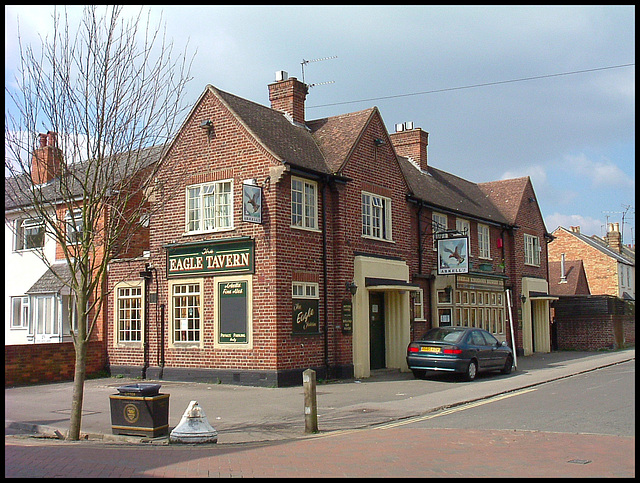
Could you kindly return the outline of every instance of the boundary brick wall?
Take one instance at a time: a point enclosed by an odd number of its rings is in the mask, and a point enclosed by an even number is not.
[[[5,387],[12,386],[46,383],[73,380],[75,369],[75,351],[73,341],[63,343],[10,345],[5,346]],[[106,365],[106,353],[103,341],[93,341],[89,343],[86,372],[88,376],[96,374],[105,369]]]

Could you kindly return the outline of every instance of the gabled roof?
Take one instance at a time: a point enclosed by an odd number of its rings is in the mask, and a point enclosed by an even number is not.
[[[565,260],[565,275],[566,281],[561,281],[562,273],[562,265],[560,261],[549,262],[549,293],[552,295],[590,295],[590,292],[582,260],[569,261]],[[579,289],[580,285],[586,287],[586,291]],[[578,283],[582,281],[581,285]]]
[[[368,109],[336,116],[309,121],[306,123],[312,133],[326,160],[327,164],[333,173],[341,171],[357,141],[373,115],[378,109],[374,107]]]
[[[587,236],[578,232],[572,231],[560,226],[554,230],[555,234],[559,229],[573,236],[578,240],[599,251],[605,255],[614,259],[618,262],[631,265],[635,265],[635,251],[633,251],[633,255],[631,255],[632,251],[630,250],[623,254],[619,253],[611,248],[601,239],[595,236]]]
[[[222,91],[210,85],[206,87],[231,110],[234,115],[247,127],[255,139],[275,155],[281,162],[319,173],[329,174],[332,172],[311,133],[303,126],[295,125],[287,119],[283,113],[273,109]]]
[[[86,160],[78,163],[71,164],[68,169],[63,175],[65,177],[64,181],[59,177],[52,180],[46,184],[36,187],[44,202],[51,203],[62,202],[71,198],[83,196],[81,181],[87,179],[86,171],[96,168],[91,162]],[[5,178],[5,212],[21,208],[28,208],[33,202],[33,196],[26,195],[32,188],[31,175],[26,173],[15,177]],[[109,178],[103,182],[115,185],[127,175],[132,174],[127,167],[131,159],[131,152],[112,155],[116,162],[112,167]],[[142,148],[134,154],[140,158],[136,163],[141,169],[149,166],[158,161],[163,152],[164,146],[152,146],[154,147]],[[64,197],[62,193],[63,188],[65,192]]]
[[[399,163],[406,179],[412,196],[436,208],[459,213],[461,217],[469,216],[474,218],[505,225],[510,223],[486,195],[479,185],[433,167],[428,166],[426,171],[421,170],[418,166],[404,157],[398,156]]]
[[[60,293],[64,287],[68,287],[73,275],[68,264],[64,263],[65,264],[54,264],[38,279],[26,293],[28,294],[51,293]]]
[[[515,225],[518,212],[520,208],[526,187],[530,182],[529,177],[516,178],[482,183],[478,184],[479,187],[491,201],[504,215],[510,224]]]

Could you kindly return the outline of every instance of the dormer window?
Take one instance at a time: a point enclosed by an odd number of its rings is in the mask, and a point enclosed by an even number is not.
[[[14,246],[16,251],[22,250],[35,249],[44,247],[45,233],[44,223],[39,219],[25,219],[16,221]]]

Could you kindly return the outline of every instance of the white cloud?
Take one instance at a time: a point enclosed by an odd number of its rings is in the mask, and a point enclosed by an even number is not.
[[[548,230],[552,232],[560,226],[568,229],[572,226],[579,226],[581,233],[588,236],[593,235],[602,236],[604,228],[603,224],[600,220],[589,217],[576,214],[572,214],[568,215],[557,212],[545,217],[545,224]]]
[[[547,184],[547,176],[546,169],[540,165],[528,165],[530,166],[525,166],[520,169],[512,170],[504,172],[500,179],[502,180],[528,176],[530,177],[534,187],[541,188]]]
[[[635,180],[621,170],[620,167],[607,160],[606,162],[599,162],[591,160],[585,154],[579,155],[567,155],[564,157],[566,169],[575,174],[580,175],[589,179],[594,187],[614,187],[618,188],[631,189],[635,189]]]

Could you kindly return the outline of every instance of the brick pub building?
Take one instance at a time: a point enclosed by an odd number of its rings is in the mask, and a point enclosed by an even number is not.
[[[304,105],[309,87],[279,71],[277,81],[269,85],[271,107],[265,107],[207,85],[169,149],[165,168],[156,180],[168,193],[149,222],[150,242],[136,257],[118,260],[110,265],[107,350],[111,373],[165,380],[185,380],[271,386],[298,385],[305,368],[316,369],[319,378],[368,377],[372,370],[389,367],[406,371],[406,344],[434,325],[465,325],[482,327],[513,346],[509,327],[513,325],[516,348],[522,354],[550,350],[547,269],[547,234],[529,178],[476,184],[427,165],[427,132],[404,123],[389,135],[377,107],[324,119],[306,120]],[[448,260],[438,261],[438,240],[464,241],[466,272],[451,270]],[[513,309],[508,305],[505,288],[512,294]]]

